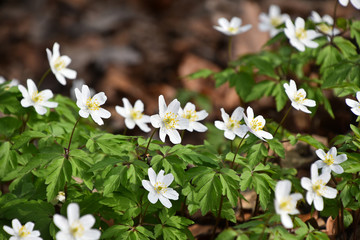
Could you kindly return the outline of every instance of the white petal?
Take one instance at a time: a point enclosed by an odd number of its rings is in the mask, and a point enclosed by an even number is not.
[[[60,231],[56,233],[56,239],[67,240],[72,240],[74,239],[72,234],[69,233],[69,229],[67,232]]]
[[[159,197],[159,195],[154,191],[150,191],[152,192],[149,192],[148,196],[148,200],[152,203],[154,204],[158,201]]]
[[[95,94],[92,99],[93,101],[97,101],[99,105],[103,105],[106,102],[107,98],[104,92],[100,92],[100,93]]]
[[[161,127],[161,123],[162,121],[159,115],[160,114],[155,114],[154,116],[153,114],[150,118],[150,121],[153,127],[155,128],[159,128]]]
[[[166,106],[165,100],[163,96],[164,95],[160,95],[158,99],[159,105],[159,114],[162,118],[165,113],[167,109],[167,104]]]
[[[333,199],[335,198],[337,194],[337,190],[331,187],[329,187],[325,186],[322,190],[322,196],[326,198]]]
[[[323,210],[324,206],[323,198],[321,196],[315,195],[314,202],[314,206],[316,210],[321,211]]]
[[[28,92],[31,97],[33,94],[38,92],[37,88],[34,82],[32,81],[34,80],[28,79],[27,78],[27,82]]]
[[[190,124],[192,125],[191,126],[195,131],[199,132],[203,132],[207,131],[207,127],[204,125],[198,122],[194,122]]]
[[[170,140],[173,144],[177,144],[181,143],[181,137],[178,131],[173,129],[169,129],[167,132],[167,133],[169,136]]]
[[[142,101],[141,100],[137,100],[134,105],[134,109],[137,111],[142,112],[144,111],[144,105]]]
[[[247,117],[249,121],[253,120],[254,116],[254,113],[252,108],[250,107],[248,107],[246,113],[247,111]]]
[[[163,196],[169,199],[176,200],[178,200],[179,196],[179,195],[176,191],[171,188],[168,188],[166,192],[162,195],[165,195]]]
[[[311,167],[311,178],[312,182],[313,180],[318,178],[318,168],[316,164],[312,164]]]
[[[280,215],[282,224],[285,228],[293,228],[293,224],[291,218],[288,214],[282,214]]]
[[[102,116],[97,115],[99,114],[92,112],[90,114],[95,123],[97,123],[99,125],[103,125],[104,123],[101,117]]]
[[[295,27],[298,28],[303,28],[304,30],[305,26],[305,22],[303,18],[299,17],[298,16],[295,20]]]
[[[88,118],[89,114],[90,113],[86,111],[81,109],[80,111],[79,109],[79,115],[84,118]]]
[[[68,232],[70,227],[67,219],[64,217],[58,214],[55,214],[53,218],[54,223],[61,231]]]
[[[232,114],[231,118],[234,120],[238,121],[242,120],[244,112],[244,109],[241,107],[237,107]]]
[[[177,114],[179,110],[180,106],[180,102],[176,99],[174,99],[168,106],[167,110],[165,111],[168,112],[169,112]]]
[[[131,119],[130,118],[126,118],[125,120],[125,124],[128,129],[134,129],[135,126],[135,122]]]
[[[288,180],[281,180],[283,181],[278,181],[278,183],[276,185],[275,191],[275,195],[276,199],[281,199],[281,198],[289,195],[291,190],[291,182]]]
[[[65,85],[66,85],[66,80],[64,76],[59,72],[56,72],[54,73],[56,78],[60,84]]]
[[[29,99],[25,98],[20,101],[22,102],[20,102],[23,107],[26,108],[34,105],[34,103]]]
[[[95,229],[88,229],[90,230],[86,230],[82,236],[82,239],[87,240],[96,240],[100,239],[101,233],[99,230]]]
[[[161,141],[165,142],[166,137],[167,133],[167,132],[166,128],[162,127],[161,127],[159,132],[159,136],[161,140]]]
[[[98,115],[102,118],[103,118],[107,119],[111,117],[111,113],[107,110],[103,108],[98,108],[100,109],[96,111]]]
[[[219,18],[218,20],[218,24],[219,24],[221,28],[226,29],[227,29],[230,23],[229,22],[227,19],[222,17],[223,18]]]
[[[316,164],[319,169],[324,167],[328,164],[324,163],[324,161],[322,160],[318,160],[313,163]]]
[[[315,151],[316,155],[322,160],[325,160],[326,154],[322,149],[319,149]]]
[[[152,130],[147,126],[148,125],[143,122],[136,122],[138,126],[142,131],[146,132],[150,132]]]
[[[229,26],[233,28],[236,28],[240,26],[242,22],[242,21],[241,19],[237,17],[233,17],[230,22]]]
[[[165,175],[162,180],[162,181],[164,184],[164,185],[168,186],[173,182],[174,178],[174,176],[170,173],[166,175]]]
[[[81,222],[85,229],[89,229],[94,225],[96,220],[95,219],[91,214],[87,214],[83,216],[78,220]]]
[[[312,188],[312,184],[310,179],[306,177],[302,177],[301,180],[301,185],[304,189],[309,190]]]
[[[76,71],[71,69],[66,68],[61,70],[61,74],[63,74],[66,78],[71,79],[75,79],[77,75],[77,72]]]
[[[360,105],[359,102],[355,101],[356,100],[348,99],[349,98],[345,99],[346,104],[350,107],[355,108],[353,107],[358,107]],[[20,88],[19,89],[20,91]]]
[[[117,105],[116,107],[115,105],[115,109],[118,114],[125,118],[128,117],[127,113],[124,107],[121,107]]]
[[[224,122],[228,122],[230,117],[229,116],[222,107],[221,110],[220,108],[222,118]]]
[[[151,185],[154,186],[156,183],[157,175],[153,169],[151,168],[148,169],[148,174]]]
[[[335,164],[339,164],[347,160],[347,155],[346,154],[342,154],[340,155],[339,155],[335,157],[334,162]]]
[[[314,199],[315,194],[311,191],[308,191],[306,194],[306,200],[309,205],[311,205]]]
[[[142,180],[142,186],[148,191],[150,192],[155,190],[154,189],[153,187],[148,180]]]
[[[159,195],[159,199],[162,204],[167,208],[171,208],[172,206],[172,205],[169,199],[168,199],[161,195]]]
[[[351,0],[352,5],[357,9],[360,9],[360,1],[358,0]]]
[[[34,104],[34,107],[37,113],[41,115],[44,115],[47,111],[48,110],[44,107],[36,104],[35,106]]]
[[[349,0],[339,0],[339,3],[343,6],[347,6],[349,2]]]
[[[197,113],[198,121],[204,120],[208,115],[208,113],[204,110],[199,111]]]
[[[227,129],[225,129],[224,134],[225,138],[230,139],[228,140],[232,140],[236,137],[235,136],[234,132],[231,131]]]
[[[215,127],[219,129],[220,130],[225,130],[226,128],[225,123],[220,121],[215,121],[214,123]]]
[[[33,222],[28,222],[25,224],[25,228],[29,231],[32,232],[35,225]]]
[[[70,203],[67,208],[67,216],[69,223],[69,225],[72,225],[73,222],[79,219],[80,213],[79,205],[76,203]]]

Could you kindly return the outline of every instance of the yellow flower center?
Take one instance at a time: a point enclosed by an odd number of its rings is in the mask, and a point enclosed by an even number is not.
[[[305,95],[300,92],[297,92],[294,97],[294,101],[301,104],[303,103],[305,99]]]
[[[58,57],[55,62],[54,65],[55,69],[58,71],[60,71],[66,67],[65,61],[60,57]]]
[[[322,196],[322,194],[321,193],[325,185],[323,181],[321,180],[317,180],[315,184],[314,184],[312,188],[313,188],[313,190],[318,196]]]
[[[84,233],[84,228],[80,221],[78,220],[76,221],[74,221],[70,227],[70,233],[73,235],[71,236],[78,237],[82,237]]]
[[[198,118],[198,117],[195,110],[187,110],[186,112],[185,110],[182,116],[182,117],[187,119],[192,122],[196,121]]]
[[[19,229],[19,237],[22,237],[20,238],[25,237],[31,234],[30,233],[27,229],[26,229],[24,225]]]
[[[327,153],[325,156],[324,163],[325,163],[330,166],[331,165],[334,163],[334,159],[333,155]]]
[[[327,25],[328,24],[322,23],[318,25],[317,28],[322,32],[327,34],[331,34],[332,30],[332,27]]]
[[[174,113],[170,112],[169,112],[165,114],[163,121],[165,123],[165,127],[168,129],[175,129],[178,124],[178,120],[179,121]]]
[[[237,121],[231,118],[229,118],[229,120],[226,126],[227,126],[228,129],[231,130],[235,128],[238,128],[240,125],[240,121]]]
[[[296,30],[295,34],[296,38],[297,38],[301,40],[303,40],[307,38],[307,33],[305,29],[303,28],[299,28],[297,29]]]
[[[281,199],[279,206],[280,209],[284,211],[289,212],[293,209],[294,206],[293,205],[290,197],[285,198]]]
[[[256,132],[262,130],[264,126],[262,122],[255,118],[256,119],[254,119],[250,122],[251,128],[252,130]]]
[[[33,93],[31,97],[31,98],[34,103],[38,102],[42,102],[43,100],[43,96],[41,94],[40,95],[38,91],[37,91]]]
[[[232,33],[236,33],[238,30],[238,28],[236,27],[228,27],[228,31]]]
[[[159,193],[163,193],[162,194],[166,192],[167,190],[167,186],[166,186],[161,182],[156,182],[154,186],[155,191],[159,194]]]
[[[100,106],[97,100],[93,100],[93,99],[89,97],[87,101],[86,100],[86,105],[88,109],[93,111],[98,110],[99,110],[100,107],[98,106]]]
[[[277,17],[272,17],[270,20],[271,25],[275,27],[279,26],[281,23],[281,18]]]
[[[139,111],[131,110],[130,113],[132,119],[134,120],[138,120],[142,118],[143,116],[143,114]]]

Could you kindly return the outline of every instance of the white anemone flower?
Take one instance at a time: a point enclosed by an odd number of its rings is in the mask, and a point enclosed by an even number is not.
[[[40,232],[37,230],[33,231],[34,226],[35,226],[33,222],[28,222],[24,225],[22,225],[18,219],[13,219],[12,222],[12,228],[8,226],[3,226],[4,231],[11,235],[13,235],[8,239],[11,240],[43,240],[40,236]]]
[[[348,159],[347,158],[346,154],[342,154],[337,156],[337,148],[333,147],[326,153],[321,149],[316,150],[316,152],[317,156],[321,159],[315,162],[319,169],[322,168],[322,172],[327,172],[331,173],[331,171],[336,172],[334,173],[340,174],[344,172],[344,169],[338,164],[340,164]]]
[[[159,200],[166,208],[171,208],[172,204],[169,199],[174,200],[178,200],[179,196],[179,195],[174,189],[167,187],[173,182],[174,178],[174,177],[171,173],[164,175],[164,170],[161,170],[158,175],[155,172],[152,168],[148,169],[149,180],[151,181],[146,180],[142,180],[142,184],[144,188],[148,191],[149,191],[148,198],[149,201],[154,204]]]
[[[56,41],[53,46],[53,52],[52,52],[47,48],[46,50],[49,63],[51,70],[55,76],[58,81],[63,85],[66,85],[66,81],[65,77],[71,79],[75,79],[77,75],[77,72],[71,69],[67,68],[67,66],[71,63],[71,59],[68,56],[64,55],[60,56],[59,45]]]
[[[101,92],[96,94],[92,97],[91,97],[89,88],[86,84],[82,86],[82,91],[81,91],[77,88],[75,89],[75,93],[77,100],[76,104],[80,108],[79,113],[80,116],[84,118],[88,118],[89,114],[90,114],[93,120],[99,125],[103,125],[104,123],[102,119],[103,118],[107,119],[111,116],[110,112],[102,108],[99,107],[104,104],[107,99],[107,98],[104,92]]]
[[[301,88],[302,89],[297,90],[297,87],[295,81],[291,79],[289,84],[286,83],[283,85],[286,93],[291,102],[291,104],[296,110],[300,110],[306,113],[311,113],[308,109],[307,107],[312,107],[316,106],[316,102],[314,100],[308,99],[306,98],[306,94],[305,90]]]
[[[23,94],[23,98],[21,101],[21,105],[26,108],[32,106],[33,106],[38,114],[43,115],[47,112],[47,111],[46,107],[51,108],[56,108],[59,104],[55,102],[49,102],[48,100],[53,97],[53,94],[51,90],[44,90],[39,92],[34,82],[30,79],[27,80],[27,85],[28,89],[21,85],[18,86],[19,91]]]
[[[285,21],[286,27],[284,30],[284,32],[288,38],[290,42],[290,44],[300,51],[305,51],[305,46],[311,48],[316,48],[320,45],[312,40],[322,35],[318,33],[314,30],[306,30],[305,27],[305,22],[303,18],[299,17],[297,17],[295,21],[295,26],[293,23],[290,18]]]
[[[144,109],[144,105],[142,101],[138,99],[135,103],[134,107],[132,107],[132,106],[127,98],[123,98],[122,100],[124,105],[124,107],[116,106],[115,109],[118,114],[125,118],[125,124],[127,128],[132,129],[137,125],[141,130],[145,132],[149,132],[151,130],[146,123],[150,123],[150,118],[148,115],[144,115],[143,113]]]
[[[219,18],[218,20],[218,24],[221,26],[214,26],[215,29],[219,31],[228,36],[232,36],[237,35],[241,33],[243,33],[251,29],[252,25],[250,24],[246,24],[248,25],[241,26],[242,22],[242,19],[237,17],[233,17],[230,21],[230,22],[225,18]]]
[[[78,203],[70,203],[67,208],[67,218],[59,214],[55,214],[53,219],[54,223],[60,230],[60,231],[56,233],[56,239],[67,240],[96,240],[100,238],[101,234],[99,230],[95,229],[91,229],[95,223],[95,218],[90,214],[85,215],[80,218],[80,212]]]
[[[78,88],[80,89],[85,83],[86,82],[82,79],[76,79],[72,81],[72,85],[70,91],[70,95],[71,99],[76,100],[75,89]],[[94,89],[93,88],[89,88],[90,91],[90,95],[94,95],[96,93]]]
[[[169,136],[170,140],[173,144],[179,144],[181,141],[180,133],[176,130],[183,130],[188,128],[189,122],[188,120],[181,117],[178,114],[180,106],[180,102],[176,99],[175,99],[167,106],[163,95],[159,95],[159,114],[152,115],[150,118],[151,123],[154,128],[160,128],[159,136],[164,143],[167,134]]]
[[[350,1],[352,4],[356,9],[360,9],[360,0],[350,0]],[[349,2],[349,0],[339,0],[339,3],[343,6],[347,6]]]
[[[189,125],[187,129],[185,129],[193,133],[193,130],[200,132],[205,132],[207,129],[207,127],[201,123],[197,122],[203,120],[208,116],[208,114],[205,110],[197,111],[195,109],[195,105],[189,102],[188,101],[183,110],[180,106],[178,114],[181,116],[181,117],[189,120]]]
[[[322,18],[316,11],[312,11],[311,14],[310,18],[316,25],[316,27],[320,32],[325,34],[328,35],[328,40],[330,39],[329,36],[336,35],[340,34],[340,30],[336,28],[333,28],[334,21],[332,17],[329,15],[325,14]]]
[[[350,99],[349,98],[345,99],[346,104],[350,107],[351,107],[351,110],[355,115],[360,116],[360,91],[356,93],[356,97],[357,101]]]
[[[271,5],[269,8],[269,14],[263,13],[260,14],[259,17],[260,22],[258,26],[260,31],[266,32],[270,32],[270,37],[273,37],[283,30],[278,28],[281,24],[282,24],[289,18],[289,14],[281,14],[281,11],[278,5]]]
[[[291,190],[291,182],[288,180],[282,180],[277,183],[275,190],[275,198],[274,202],[276,213],[280,215],[282,224],[286,228],[293,228],[293,223],[289,215],[299,214],[300,212],[296,209],[297,201],[303,198],[303,197],[300,193],[296,193],[290,194]]]
[[[248,127],[249,131],[259,138],[264,141],[267,141],[264,139],[271,139],[273,138],[272,134],[269,133],[263,130],[264,127],[266,122],[264,118],[260,115],[254,118],[254,113],[252,108],[250,107],[248,107],[246,113],[247,113],[247,117],[244,113],[244,120],[246,124]]]
[[[224,135],[226,139],[232,140],[237,136],[241,137],[242,138],[245,136],[248,131],[247,125],[241,124],[241,120],[243,119],[244,113],[244,109],[241,107],[237,107],[232,114],[230,118],[223,108],[220,108],[223,121],[215,121],[215,126],[219,129],[224,131]]]
[[[316,164],[312,164],[311,167],[311,179],[304,177],[301,178],[301,186],[306,190],[307,190],[306,196],[306,200],[309,205],[311,205],[313,201],[314,203],[315,210],[322,211],[324,207],[323,197],[331,199],[335,198],[337,194],[337,190],[331,187],[325,186],[329,181],[331,177],[330,173],[328,172],[323,172],[319,177],[318,172],[318,168]]]
[[[7,90],[8,89],[14,86],[18,86],[19,84],[19,80],[15,79],[12,79],[6,86]],[[0,76],[0,84],[2,84],[6,82],[7,80],[2,76]]]

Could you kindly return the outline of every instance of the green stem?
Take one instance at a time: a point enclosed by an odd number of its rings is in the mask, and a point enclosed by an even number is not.
[[[182,141],[185,133],[185,130],[183,130],[181,134],[181,139]]]
[[[142,225],[143,221],[143,220],[145,217],[145,215],[150,204],[150,203],[149,201],[145,209],[143,214],[140,215],[140,218],[139,225]]]
[[[234,157],[232,162],[230,166],[231,170],[232,169],[236,158],[236,156],[239,150],[241,145],[248,134],[248,132],[246,132],[244,136],[240,142],[237,148],[235,154],[234,152]]]
[[[127,129],[126,124],[123,132],[123,135],[126,135]]]
[[[339,2],[338,4],[338,0],[336,0],[336,1],[333,14],[333,21],[334,19],[333,23],[331,37],[331,42],[333,41],[334,35],[334,30],[336,23],[336,17],[337,9]]]
[[[279,124],[275,131],[273,135],[275,137],[277,132],[284,122],[290,111],[292,107],[293,106],[290,106],[286,113]]]
[[[233,40],[232,42],[233,37],[231,35],[229,38],[228,49],[228,51],[229,63],[232,59],[232,44]]]
[[[156,128],[155,128],[150,137],[145,151],[144,156],[146,157],[149,147],[149,146],[154,135],[158,129]]]
[[[67,159],[69,158],[70,148],[74,132],[77,125],[80,120],[81,116],[80,118],[80,115],[76,122],[72,130],[72,132],[70,138],[69,143],[67,148],[65,148],[65,158]]]
[[[43,75],[40,80],[37,86],[38,89],[48,74],[51,72],[51,68],[49,68]]]

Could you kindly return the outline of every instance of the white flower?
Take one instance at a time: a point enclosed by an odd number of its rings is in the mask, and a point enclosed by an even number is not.
[[[350,0],[350,1],[352,4],[356,9],[360,9],[360,0]],[[349,2],[349,0],[339,0],[339,3],[343,6],[347,6]]]
[[[67,66],[71,63],[71,59],[67,56],[66,55],[60,56],[59,48],[61,47],[59,45],[56,41],[53,46],[53,52],[52,52],[47,48],[46,50],[49,63],[51,70],[55,76],[58,81],[63,85],[66,85],[66,81],[65,77],[71,79],[75,79],[77,74],[76,71],[67,68]]]
[[[43,115],[48,111],[45,107],[52,108],[56,108],[59,104],[55,102],[49,102],[48,100],[53,97],[53,94],[51,90],[45,90],[38,92],[38,90],[34,82],[30,79],[27,80],[27,85],[28,89],[21,85],[18,86],[19,91],[23,94],[23,98],[21,101],[21,105],[26,108],[32,106],[34,106],[35,109],[38,114]]]
[[[270,32],[270,36],[273,37],[283,30],[282,29],[278,29],[277,27],[284,23],[289,17],[289,15],[287,14],[281,14],[281,11],[278,5],[271,5],[269,8],[269,14],[263,13],[260,14],[259,17],[260,22],[258,28],[259,26],[259,30],[265,32],[269,31]]]
[[[161,170],[157,176],[155,172],[152,168],[149,168],[148,171],[149,179],[150,181],[146,180],[142,180],[142,184],[144,188],[148,191],[149,191],[148,198],[149,201],[154,204],[159,200],[166,208],[171,208],[172,204],[169,199],[174,200],[178,200],[179,196],[179,195],[176,191],[171,188],[167,187],[174,181],[174,176],[170,173],[166,175],[164,175],[164,170]]]
[[[75,89],[75,93],[77,100],[76,104],[80,108],[79,115],[84,118],[88,118],[89,114],[90,114],[92,118],[97,124],[102,125],[104,123],[102,119],[103,118],[107,119],[111,116],[110,112],[102,108],[99,107],[104,104],[107,99],[107,98],[104,92],[101,92],[96,94],[91,98],[89,87],[87,85],[83,85],[82,88],[82,92],[77,88]]]
[[[347,158],[346,154],[342,154],[338,156],[337,155],[337,150],[334,146],[327,152],[329,153],[326,153],[321,149],[316,150],[316,152],[317,156],[322,160],[318,160],[314,163],[316,164],[318,168],[322,168],[322,172],[327,172],[331,173],[331,171],[336,172],[334,173],[340,174],[344,172],[343,168],[339,165],[341,163],[347,160]]]
[[[178,113],[180,107],[180,103],[176,98],[167,106],[164,99],[163,95],[159,95],[159,114],[152,115],[150,118],[151,123],[154,128],[160,128],[159,136],[164,143],[167,134],[169,136],[170,140],[173,144],[177,144],[181,142],[181,138],[179,133],[178,133],[177,129],[183,130],[188,128],[189,122],[188,120],[180,117]]]
[[[345,100],[346,104],[350,107],[351,107],[351,111],[356,115],[359,116],[360,114],[360,91],[356,93],[356,97],[358,101],[353,100],[348,98],[346,99]]]
[[[320,34],[313,30],[305,30],[305,22],[303,18],[297,17],[295,21],[295,26],[292,22],[291,19],[286,19],[286,27],[284,30],[284,32],[290,41],[290,44],[296,48],[300,51],[305,51],[305,46],[309,47],[310,48],[317,48],[319,44],[311,40],[320,36]]]
[[[295,214],[299,214],[300,212],[296,209],[297,201],[303,198],[303,196],[299,193],[294,193],[290,195],[291,189],[291,182],[288,180],[282,180],[277,183],[275,190],[275,198],[274,202],[276,213],[280,215],[282,224],[286,228],[293,228],[293,224],[289,214],[293,215]]]
[[[125,118],[125,124],[127,128],[132,129],[137,125],[141,130],[145,132],[149,132],[151,129],[146,125],[148,124],[145,124],[150,122],[150,118],[148,115],[144,115],[142,112],[144,111],[144,105],[142,101],[138,99],[135,103],[134,107],[132,107],[132,106],[127,98],[123,98],[122,101],[123,101],[124,107],[116,106],[115,109],[118,114]]]
[[[226,35],[231,36],[232,36],[248,31],[252,26],[253,25],[249,24],[242,26],[241,27],[242,21],[241,19],[237,17],[233,17],[230,22],[227,19],[223,18],[218,19],[218,24],[221,26],[214,26],[215,29],[221,32]]]
[[[302,89],[297,90],[296,84],[294,80],[291,79],[289,84],[286,83],[283,85],[286,93],[291,102],[291,104],[295,109],[300,110],[306,113],[311,113],[308,109],[307,107],[312,107],[316,106],[316,102],[314,100],[306,99],[306,94],[305,90],[301,88]]]
[[[56,197],[57,200],[63,203],[65,202],[66,198],[65,193],[63,191],[59,191],[58,195]]]
[[[319,177],[318,172],[318,168],[316,164],[312,164],[311,167],[311,179],[310,179],[306,177],[301,178],[301,186],[305,189],[307,190],[306,199],[306,200],[310,206],[314,200],[314,205],[316,210],[321,211],[323,210],[324,205],[323,201],[323,197],[331,199],[335,198],[337,194],[337,190],[331,187],[325,186],[329,181],[331,177],[330,173],[328,172],[323,172]]]
[[[204,119],[208,116],[208,113],[204,110],[198,111],[198,113],[195,109],[195,105],[189,102],[188,101],[183,110],[180,106],[178,114],[181,116],[181,117],[189,120],[189,125],[187,129],[185,129],[191,132],[194,130],[200,132],[205,132],[207,129],[207,127],[197,121],[200,121]]]
[[[19,84],[19,80],[15,79],[13,79],[5,86],[8,88],[10,88],[14,86],[18,86]],[[7,80],[2,76],[0,76],[0,84],[2,84],[6,82]]]
[[[334,21],[332,17],[328,15],[324,15],[322,18],[316,11],[312,11],[311,14],[310,19],[316,24],[316,28],[321,32],[329,36],[336,35],[340,34],[340,30],[336,28],[333,28]],[[330,39],[328,36],[328,40]]]
[[[244,109],[241,107],[237,107],[232,114],[230,118],[223,108],[220,108],[223,121],[215,121],[215,126],[219,129],[224,131],[224,135],[226,139],[232,140],[234,139],[236,135],[242,138],[246,135],[248,129],[246,125],[241,125],[240,122],[243,118],[244,114]]]
[[[40,232],[37,230],[33,231],[34,226],[35,226],[33,222],[28,222],[24,225],[21,225],[20,221],[17,219],[13,219],[12,222],[12,228],[8,226],[3,226],[4,231],[11,235],[13,235],[8,239],[11,240],[43,240],[40,236]]]
[[[249,129],[249,131],[259,138],[264,141],[267,141],[264,139],[271,139],[273,138],[272,134],[269,133],[261,129],[265,128],[264,127],[266,122],[264,118],[260,115],[255,118],[254,117],[253,109],[250,107],[248,107],[246,113],[247,111],[247,117],[244,113],[244,118],[245,122]]]
[[[60,231],[56,233],[56,239],[61,240],[96,240],[100,238],[101,234],[99,230],[95,229],[91,229],[95,223],[95,219],[92,215],[88,214],[80,217],[80,212],[78,203],[70,203],[67,208],[67,220],[63,215],[55,214],[53,219],[54,223],[60,230]]]

